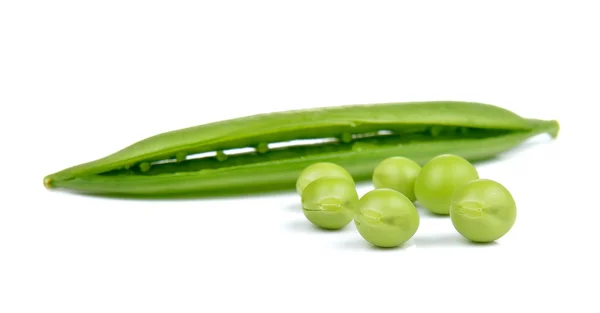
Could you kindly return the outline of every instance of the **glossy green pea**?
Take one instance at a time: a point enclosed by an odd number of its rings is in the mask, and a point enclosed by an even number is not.
[[[403,157],[395,156],[386,159],[377,165],[373,173],[373,181],[374,187],[378,189],[383,188],[393,189],[400,192],[414,202],[416,199],[414,192],[414,187],[415,181],[421,169],[421,166],[413,160]]]
[[[424,165],[415,182],[415,194],[418,201],[423,207],[436,214],[449,215],[451,198],[457,188],[468,182],[479,178],[478,172],[472,164],[460,156],[446,154],[435,157]]]
[[[140,168],[141,172],[148,172],[150,170],[151,166],[151,164],[147,162],[144,162],[140,164]]]
[[[175,157],[177,162],[182,162],[186,160],[187,156],[185,152],[180,152],[176,153]]]
[[[450,212],[451,220],[455,228],[461,235],[470,240],[476,242],[489,242],[494,241],[502,237],[511,230],[516,220],[517,212],[516,203],[510,192],[501,184],[495,181],[488,179],[478,179],[467,183],[457,189],[452,198]]]
[[[406,196],[395,190],[385,188],[372,190],[361,197],[358,203],[358,212],[354,219],[357,230],[364,239],[375,246],[388,248],[400,246],[414,236],[420,224],[420,218],[415,206]]]
[[[560,128],[557,121],[525,118],[503,108],[483,103],[452,101],[426,101],[420,102],[365,104],[325,107],[260,114],[215,122],[167,132],[146,138],[102,158],[67,168],[44,177],[43,182],[46,187],[99,195],[145,197],[173,197],[193,195],[207,195],[238,194],[293,189],[302,170],[313,163],[326,162],[335,163],[346,169],[356,181],[371,179],[374,169],[383,159],[394,156],[407,157],[422,165],[437,154],[455,154],[473,162],[489,158],[511,149],[526,140],[541,133],[556,137]]]
[[[323,177],[313,181],[307,185],[301,197],[303,213],[308,220],[315,225],[322,228],[334,230],[342,228],[351,222],[354,216],[359,198],[353,182],[343,177],[333,177]]]
[[[336,164],[327,162],[319,162],[311,165],[305,168],[300,174],[297,180],[296,186],[296,190],[299,195],[302,195],[304,189],[312,182],[317,179],[324,177],[338,177],[343,178],[353,183],[355,182],[349,172],[342,167]]]
[[[216,158],[217,160],[222,162],[223,161],[224,161],[229,157],[222,151],[217,151],[216,154]]]

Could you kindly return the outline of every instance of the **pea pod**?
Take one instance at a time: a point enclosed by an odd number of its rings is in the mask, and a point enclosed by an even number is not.
[[[500,107],[484,103],[449,101],[420,102],[361,104],[267,113],[220,121],[159,134],[142,140],[100,159],[68,168],[45,177],[44,184],[47,188],[57,188],[92,194],[124,196],[180,196],[186,194],[228,194],[293,189],[298,175],[306,166],[318,162],[333,162],[345,167],[357,181],[370,178],[375,167],[382,160],[391,156],[405,156],[421,164],[440,154],[449,153],[459,155],[472,162],[490,158],[515,147],[529,138],[547,132],[553,139],[558,135],[559,125],[557,121],[525,118]]]

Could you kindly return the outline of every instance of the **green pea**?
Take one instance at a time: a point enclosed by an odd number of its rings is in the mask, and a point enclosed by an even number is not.
[[[354,183],[346,178],[340,177],[322,177],[308,184],[301,195],[303,212],[307,219],[316,226],[326,229],[341,229],[353,220],[359,198]]]
[[[389,188],[400,192],[414,202],[416,199],[414,192],[415,181],[421,169],[420,165],[414,161],[405,157],[395,156],[386,159],[379,163],[374,170],[372,178],[374,187],[378,189],[383,188]]]
[[[142,162],[139,166],[141,172],[148,172],[150,170],[151,166],[152,165],[148,162]]]
[[[351,141],[352,141],[353,137],[352,134],[348,133],[343,133],[340,138],[340,139],[343,143],[347,143]]]
[[[184,152],[177,152],[175,156],[177,162],[182,162],[186,160],[187,156],[188,155]]]
[[[358,206],[358,212],[354,219],[358,231],[364,239],[375,246],[388,248],[400,246],[411,238],[416,232],[420,223],[420,218],[415,206],[412,201],[400,192],[387,188],[371,190],[359,199]]]
[[[461,235],[470,240],[476,242],[489,242],[497,240],[506,234],[513,226],[516,220],[517,210],[515,201],[510,192],[501,184],[495,181],[488,179],[479,179],[467,183],[457,189],[452,198],[450,212],[451,220],[455,228]]]
[[[266,142],[262,142],[257,145],[256,150],[259,154],[263,154],[269,151],[269,148],[267,143]]]
[[[415,188],[414,190],[417,201],[425,208],[434,213],[439,214],[448,215],[450,210],[450,204],[452,196],[457,188],[468,182],[479,178],[478,173],[474,166],[465,159],[457,155],[445,154],[433,158],[424,165],[419,174],[415,182]]]
[[[229,156],[222,151],[220,150],[216,152],[216,159],[219,161],[225,161],[228,157]]]
[[[327,162],[318,162],[320,163],[315,163],[303,169],[298,178],[296,184],[296,189],[298,194],[302,195],[303,191],[306,187],[309,184],[315,180],[322,177],[339,177],[344,178],[350,181],[354,184],[353,178],[349,172],[344,168],[336,164]]]

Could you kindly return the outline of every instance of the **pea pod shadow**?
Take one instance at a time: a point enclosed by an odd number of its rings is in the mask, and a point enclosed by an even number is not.
[[[283,186],[276,188],[267,188],[263,189],[257,188],[247,192],[236,190],[210,191],[200,192],[181,193],[166,195],[158,195],[146,194],[142,195],[138,194],[128,194],[106,193],[99,194],[88,192],[82,192],[67,190],[49,190],[53,192],[69,193],[75,196],[104,199],[140,201],[183,201],[206,200],[231,199],[235,199],[258,198],[272,196],[293,195],[295,191],[294,189],[288,186]]]
[[[354,232],[351,226],[349,225],[340,229],[327,229],[321,228],[311,223],[305,219],[295,219],[283,225],[286,230],[291,232],[309,235],[321,233],[325,234],[329,233],[334,234]]]
[[[458,234],[426,235],[422,235],[416,234],[415,236],[401,246],[390,248],[381,248],[371,245],[362,238],[354,238],[350,240],[339,243],[339,248],[346,250],[364,250],[390,251],[405,250],[409,248],[439,248],[444,247],[448,248],[469,247],[478,248],[487,247],[491,247],[499,245],[499,242],[481,243],[473,242],[466,239]]]
[[[494,241],[487,243],[479,243],[468,240],[457,233],[451,233],[453,234],[431,235],[422,235],[420,236],[416,235],[413,239],[414,243],[417,248],[423,248],[454,247],[491,247],[499,245],[499,243]]]
[[[389,252],[401,250],[404,250],[415,247],[414,239],[411,238],[410,240],[400,246],[388,248],[384,247],[378,247],[371,244],[359,236],[359,237],[349,240],[341,242],[338,247],[343,250],[351,250],[368,251],[368,250],[385,252],[387,251]]]

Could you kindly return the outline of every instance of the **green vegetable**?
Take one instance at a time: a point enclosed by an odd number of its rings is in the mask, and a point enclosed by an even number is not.
[[[478,173],[474,166],[462,157],[449,154],[445,154],[434,157],[424,165],[415,182],[415,187],[414,191],[418,202],[425,208],[434,213],[445,215],[449,214],[451,198],[457,188],[468,182],[479,178]]]
[[[164,133],[147,138],[100,159],[61,170],[44,178],[46,188],[57,188],[85,193],[116,196],[179,196],[187,194],[204,195],[232,194],[293,189],[300,172],[309,165],[319,162],[332,162],[344,167],[357,181],[371,178],[374,168],[384,159],[393,156],[404,156],[420,164],[439,154],[456,154],[470,161],[487,159],[511,149],[531,137],[543,133],[556,137],[560,128],[557,121],[524,118],[508,110],[482,103],[444,101],[395,103],[341,106],[261,114],[216,122]]]
[[[358,212],[354,220],[358,231],[363,238],[370,243],[376,246],[389,248],[399,246],[406,242],[416,233],[420,223],[420,218],[415,206],[409,198],[395,190],[385,188],[372,190],[360,198],[358,205]]]
[[[504,186],[497,182],[489,179],[479,179],[467,183],[457,189],[452,198],[450,212],[451,220],[455,228],[461,235],[470,240],[476,242],[489,242],[497,240],[506,234],[513,226],[516,220],[517,210],[515,201],[511,194]]]
[[[303,212],[307,219],[316,226],[326,229],[338,229],[342,228],[351,222],[354,216],[359,198],[353,182],[343,177],[323,177],[309,183],[304,190],[301,197]]]
[[[414,202],[416,199],[414,192],[414,187],[415,181],[421,169],[420,165],[414,161],[404,157],[395,156],[386,159],[379,163],[374,170],[372,178],[375,189],[386,188],[393,189],[400,192]]]
[[[315,180],[322,177],[339,177],[344,178],[354,183],[354,181],[350,173],[342,167],[336,164],[327,162],[321,162],[319,163],[311,164],[302,171],[297,179],[296,188],[298,194],[301,195],[306,186]]]

